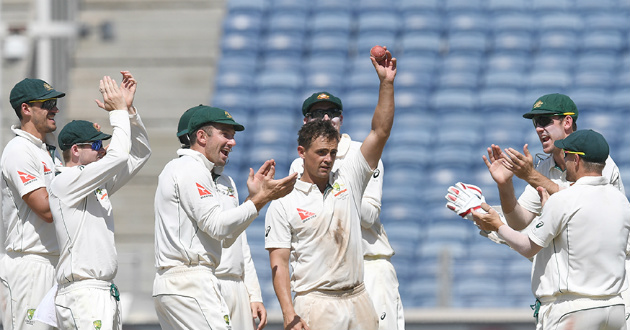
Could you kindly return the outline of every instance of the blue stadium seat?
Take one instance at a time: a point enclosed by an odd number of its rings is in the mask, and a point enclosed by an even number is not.
[[[418,187],[407,184],[394,186],[389,184],[383,184],[383,196],[381,201],[382,205],[381,209],[391,203],[407,203],[411,204],[417,202],[417,195],[421,193],[420,189]]]
[[[467,245],[463,242],[434,240],[426,239],[420,244],[416,252],[417,257],[422,258],[438,258],[445,255],[457,258],[467,256]],[[453,220],[446,219],[442,221],[457,221],[462,222],[456,214],[452,212]],[[464,222],[459,225],[465,226]]]
[[[485,32],[473,31],[465,31],[463,32],[454,32],[450,33],[447,39],[448,50],[450,54],[465,53],[465,54],[482,55],[486,52],[488,44]]]
[[[586,23],[585,30],[587,31],[610,30],[618,31],[623,33],[628,31],[627,22],[627,11],[615,10],[612,7],[611,10],[605,11],[599,11],[585,16]]]
[[[402,61],[397,63],[399,68],[403,68],[405,69],[400,71],[421,72],[425,72],[431,74],[435,71],[440,61],[436,54],[426,54],[422,55],[416,54],[405,54]]]
[[[435,32],[414,32],[412,33],[404,33],[401,38],[398,49],[404,57],[405,60],[408,56],[427,55],[435,57],[440,54],[443,48],[443,41],[439,33]]]
[[[347,47],[343,46],[349,44],[349,35],[347,32],[328,31],[324,32],[314,33],[307,42],[310,56],[314,57],[326,55],[327,56],[346,57],[348,53]]]
[[[274,91],[262,91],[255,94],[251,104],[257,109],[261,109],[268,110],[272,109],[275,111],[292,113],[296,112],[296,109],[300,109],[302,100],[297,100],[294,94],[290,94],[282,90],[278,90]]]
[[[419,12],[406,10],[402,10],[401,12],[403,16],[402,23],[402,33],[427,32],[431,32],[440,34],[444,32],[445,28],[444,20],[441,14],[434,12],[421,11]],[[423,3],[424,1],[412,0],[408,2]]]
[[[552,32],[567,32],[576,33],[581,32],[584,25],[583,21],[579,14],[568,11],[561,13],[551,13],[545,14],[537,21],[537,26],[542,33],[547,31]]]
[[[255,71],[257,66],[258,58],[257,54],[253,53],[252,54],[223,56],[220,59],[217,66],[219,72],[226,70],[233,72],[238,71],[251,74]]]
[[[529,54],[514,53],[506,52],[495,52],[488,56],[485,62],[485,68],[487,72],[500,71],[506,71],[523,72],[529,69],[531,63],[531,59]]]
[[[607,71],[593,70],[587,71],[585,70],[576,72],[574,76],[574,84],[575,88],[610,88],[614,84],[618,84],[618,80],[615,80],[616,75]]]
[[[413,94],[422,94],[428,92],[434,85],[434,75],[428,72],[417,71],[413,70],[405,70],[397,73],[396,78],[396,104],[397,106],[401,105],[401,91],[411,91],[416,92]],[[423,95],[423,99],[427,97]]]
[[[261,28],[262,14],[259,12],[250,13],[246,12],[241,13],[237,13],[228,15],[224,18],[223,25],[223,34],[236,33],[243,33],[250,34],[255,36],[259,35]]]
[[[437,86],[439,89],[460,88],[464,89],[473,90],[477,88],[478,82],[478,78],[477,73],[473,72],[468,72],[448,71],[441,74],[438,79]]]
[[[485,5],[485,7],[489,12],[494,13],[501,13],[508,12],[506,13],[519,12],[527,12],[531,10],[531,5],[529,1],[525,0],[488,0]]]
[[[577,57],[576,73],[587,71],[601,71],[608,74],[612,74],[613,72],[617,72],[619,68],[619,58],[618,53],[614,52],[583,52]]]
[[[260,14],[264,11],[266,2],[265,0],[231,0],[226,2],[228,12],[232,15],[238,13],[253,13]]]
[[[211,103],[213,106],[232,111],[236,110],[248,113],[252,105],[250,102],[251,92],[247,90],[244,89],[240,90],[229,90],[225,91],[215,90]]]
[[[377,103],[378,97],[378,93],[374,91],[367,92],[358,90],[360,91],[347,92],[342,101],[345,109],[350,109],[352,112],[352,118],[346,118],[346,123],[349,119],[352,121],[358,121],[361,119],[356,114],[361,112],[364,117],[363,123],[370,123],[373,111]],[[369,124],[363,126],[369,130]],[[373,77],[374,80],[379,78]]]
[[[464,243],[468,242],[472,235],[474,226],[473,224],[458,220],[463,220],[456,213],[452,213],[454,221],[435,221],[425,226],[423,233],[423,239],[425,243],[430,241],[437,242]],[[446,195],[446,190],[443,194]]]
[[[229,69],[224,69],[219,72],[216,76],[215,81],[215,88],[219,89],[224,91],[228,89],[233,89],[250,90],[253,88],[254,76],[252,73],[253,71],[248,72],[240,71],[229,71]]]
[[[517,88],[499,87],[498,86],[494,88],[485,88],[479,91],[478,105],[479,109],[485,113],[489,113],[502,111],[506,111],[510,113],[517,113],[517,111],[523,109],[523,95]]]
[[[277,54],[259,57],[257,70],[260,72],[281,71],[287,71],[294,72],[302,70],[302,58],[296,54],[286,53],[288,54]]]
[[[267,17],[266,21],[267,29],[268,33],[287,32],[298,33],[303,34],[306,30],[306,23],[307,21],[305,12],[300,10],[301,11],[287,11],[273,12]]]
[[[573,31],[569,31],[555,30],[551,28],[548,30],[543,30],[539,35],[538,47],[543,50],[548,51],[559,51],[574,52],[577,50],[579,43],[577,33]]]
[[[375,13],[382,13],[387,14],[392,13],[397,14],[397,8],[390,3],[385,1],[375,0],[363,0],[355,4],[357,5],[355,8],[358,14],[361,15]]]
[[[273,56],[278,55],[296,57],[302,57],[304,40],[304,34],[297,32],[277,32],[270,34],[268,34],[261,46],[261,51],[267,56]]]
[[[350,1],[326,0],[316,0],[312,2],[312,8],[316,8],[316,11],[323,13],[335,13],[339,12],[350,13],[354,10],[354,3]]]
[[[430,13],[435,14],[441,11],[442,7],[442,2],[444,1],[438,0],[427,0],[423,1],[411,0],[398,0],[399,8],[400,13],[426,13],[426,12]]]
[[[573,69],[574,64],[575,60],[575,54],[571,52],[554,51],[552,52],[545,52],[537,54],[533,57],[531,70],[547,70],[545,69],[558,70],[569,71]]]
[[[535,26],[536,21],[531,13],[522,13],[498,13],[494,15],[492,25],[492,29],[496,32],[518,32],[531,33]]]
[[[571,74],[565,71],[548,69],[544,70],[539,70],[531,71],[527,80],[527,86],[530,88],[546,88],[555,89],[561,91],[571,86],[572,82],[572,78]]]
[[[543,0],[532,0],[532,6],[535,12],[542,14],[547,14],[550,12],[565,12],[573,6],[573,0],[557,0],[553,1]]]
[[[483,7],[482,6],[482,0],[446,0],[444,3],[444,11],[452,13],[464,12],[469,13],[482,12]]]
[[[221,40],[222,53],[224,57],[228,57],[236,55],[241,56],[255,56],[258,52],[258,48],[259,40],[257,36],[253,36],[249,34],[245,33],[235,33],[237,32],[223,35],[222,42]]]
[[[468,11],[464,13],[456,13],[448,16],[448,23],[446,26],[449,32],[462,31],[471,31],[486,32],[488,29],[488,18],[480,11]]]
[[[412,168],[418,171],[421,170],[428,165],[431,160],[431,154],[426,146],[422,145],[425,143],[421,142],[416,144],[408,144],[408,143],[397,145],[388,145],[383,154],[382,158],[386,163],[386,165],[395,164],[398,166],[408,166],[408,168]]]
[[[504,32],[497,32],[494,36],[492,45],[492,49],[499,52],[503,51],[512,52],[517,52],[525,54],[529,54],[532,50],[533,46],[533,39],[531,33],[520,31],[508,31]]]
[[[269,4],[267,8],[267,12],[274,13],[278,13],[289,12],[299,14],[297,13],[302,13],[306,14],[310,11],[313,1],[303,0],[268,0]]]
[[[477,102],[474,94],[471,90],[459,89],[445,89],[441,90],[437,90],[431,98],[429,102],[431,109],[445,113],[451,113],[461,111],[468,112],[476,106]]]
[[[338,72],[307,72],[304,77],[305,82],[304,86],[304,90],[308,92],[315,91],[320,91],[325,90],[335,95],[338,95],[337,91],[339,91],[345,87],[344,81],[342,73]]]
[[[384,150],[388,150],[390,146],[407,145],[423,146],[427,147],[431,146],[434,142],[434,135],[432,131],[428,129],[419,129],[418,127],[412,128],[410,124],[408,127],[402,126],[402,127],[395,122],[394,126],[395,128],[392,132],[388,141],[388,147]],[[428,123],[424,123],[421,127],[429,127],[430,122]]]
[[[396,115],[398,119],[400,115],[407,113],[419,113],[426,110],[426,105],[428,102],[428,88],[417,86],[399,87],[397,90],[395,98],[396,100]]]
[[[371,71],[363,70],[359,71],[354,69],[350,74],[345,80],[346,86],[348,92],[360,91],[373,92],[377,92],[379,88],[379,81],[377,77],[375,77],[375,72]]]
[[[312,33],[329,32],[337,32],[342,33],[349,34],[351,29],[353,19],[349,12],[339,11],[329,12],[331,11],[322,11],[314,14],[310,21],[310,26]]]
[[[526,84],[525,79],[526,75],[522,71],[510,70],[503,71],[493,70],[487,70],[481,78],[481,85],[487,88],[509,88],[520,89],[524,88]],[[481,97],[479,102],[482,102]],[[518,105],[514,104],[513,107]]]
[[[347,66],[347,58],[345,57],[325,55],[321,55],[319,56],[311,56],[306,58],[303,62],[302,70],[306,73],[315,72],[340,73],[345,73]]]
[[[625,33],[617,30],[596,30],[585,32],[582,36],[580,46],[583,51],[604,51],[613,53],[622,51],[626,45],[624,38]]]
[[[620,88],[625,89],[630,89],[630,71],[621,69],[618,73],[616,79],[614,79],[615,84]]]
[[[578,11],[582,11],[586,13],[590,13],[594,11],[600,11],[598,10],[606,11],[611,9],[615,7],[616,1],[610,0],[575,0],[575,6]]]
[[[299,71],[266,70],[259,73],[256,78],[256,83],[259,91],[272,90],[282,90],[288,93],[294,93],[302,87],[303,83],[303,77]]]
[[[483,57],[478,54],[451,54],[444,57],[440,66],[441,72],[450,71],[454,71],[463,72],[465,71],[477,73],[480,71],[483,66]]]
[[[391,12],[376,11],[374,12],[365,12],[358,15],[357,24],[358,33],[361,34],[376,32],[382,32],[397,33],[400,26],[400,19],[397,13]],[[379,3],[384,3],[383,1],[379,1]]]

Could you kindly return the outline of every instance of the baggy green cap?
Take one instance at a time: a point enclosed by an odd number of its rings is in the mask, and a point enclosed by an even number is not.
[[[22,103],[26,103],[30,101],[51,99],[64,97],[65,93],[56,91],[51,85],[40,79],[36,79],[26,78],[16,84],[10,92],[10,103],[13,109],[18,110]]]
[[[105,140],[109,139],[113,136],[100,131],[96,124],[85,120],[74,120],[63,127],[58,136],[58,143],[60,148],[64,151],[70,149],[74,144],[92,142],[98,140]]]
[[[194,113],[191,117],[188,126],[188,134],[194,133],[198,129],[203,126],[209,123],[220,123],[234,126],[235,131],[242,131],[245,129],[244,126],[234,121],[234,120],[228,111],[219,108],[201,105],[194,108],[197,108]]]
[[[180,118],[178,125],[177,133],[177,137],[180,137],[186,134],[188,134],[188,126],[191,118],[194,113],[201,108],[205,107],[204,106],[200,104],[200,105],[189,109],[184,112]]]
[[[302,108],[302,114],[306,117],[311,107],[315,104],[321,102],[330,102],[338,106],[339,110],[343,110],[343,108],[341,100],[328,92],[323,91],[314,93],[304,101]]]
[[[554,142],[554,145],[559,148],[576,153],[586,161],[598,163],[605,163],[609,155],[609,145],[603,136],[598,132],[588,129],[590,130],[579,130],[571,134],[566,138],[562,140],[558,140]]]
[[[531,111],[523,115],[524,118],[530,119],[537,115],[569,115],[576,121],[578,117],[578,111],[577,107],[571,98],[563,94],[556,93],[552,94],[547,94],[540,97],[534,103]]]

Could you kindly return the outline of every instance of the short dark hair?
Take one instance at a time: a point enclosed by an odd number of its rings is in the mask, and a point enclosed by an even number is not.
[[[303,147],[306,149],[310,148],[311,145],[314,140],[319,137],[323,137],[329,140],[334,140],[339,141],[340,137],[339,132],[332,124],[330,120],[317,119],[308,122],[302,126],[298,133],[298,140],[297,138],[298,145]]]
[[[606,164],[605,163],[594,162],[588,161],[581,159],[583,160],[583,164],[585,169],[590,172],[593,172],[601,174]]]

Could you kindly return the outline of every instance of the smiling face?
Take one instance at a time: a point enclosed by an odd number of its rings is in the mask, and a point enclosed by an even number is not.
[[[44,102],[35,102],[25,103],[27,108],[22,117],[29,118],[34,128],[39,134],[44,135],[55,131],[57,127],[56,124],[55,117],[59,110],[56,105],[56,100],[51,100]]]
[[[205,143],[203,146],[204,153],[207,159],[215,164],[215,166],[225,166],[232,148],[236,145],[235,138],[235,131],[234,126],[225,124],[213,123],[212,125],[206,126],[206,130],[200,129],[197,133],[198,141],[201,143]],[[200,138],[199,134],[205,135]]]

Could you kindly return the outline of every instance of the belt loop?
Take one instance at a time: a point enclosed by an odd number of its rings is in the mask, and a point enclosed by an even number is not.
[[[110,293],[113,298],[117,301],[120,301],[120,295],[118,290],[115,284],[113,282],[110,287]]]
[[[535,303],[534,305],[530,305],[530,308],[535,311],[534,312],[533,316],[536,318],[536,322],[538,323],[538,319],[540,307],[541,307],[541,303],[539,299],[536,299]]]

